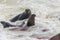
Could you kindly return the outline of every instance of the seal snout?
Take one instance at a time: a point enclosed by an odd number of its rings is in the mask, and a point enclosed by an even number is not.
[[[6,22],[2,21],[0,23],[2,23],[2,24]]]

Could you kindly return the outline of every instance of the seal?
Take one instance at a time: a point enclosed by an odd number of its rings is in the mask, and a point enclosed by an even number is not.
[[[23,13],[19,14],[10,20],[12,22],[14,22],[18,20],[23,20],[29,18],[29,17],[31,14],[31,10],[29,9],[25,9],[25,11]]]
[[[29,26],[27,27],[35,25],[35,16],[37,15],[33,14],[29,17],[29,18],[27,22],[27,26]]]
[[[35,14],[31,14],[29,18],[28,19],[27,23],[21,27],[20,28],[21,24],[18,28],[11,29],[9,29],[13,31],[16,30],[25,31],[29,29],[29,27],[36,25],[35,24],[35,17],[36,15]],[[23,23],[24,23],[24,22],[23,21]]]
[[[13,25],[7,22],[3,21],[0,22],[2,24],[4,28],[11,27],[22,27],[25,23],[24,21],[22,24],[18,25]]]
[[[30,29],[28,28],[35,25],[35,17],[36,15],[35,14],[31,14],[28,20],[26,25],[19,30],[24,31]]]

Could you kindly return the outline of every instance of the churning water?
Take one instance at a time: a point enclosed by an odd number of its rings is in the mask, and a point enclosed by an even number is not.
[[[42,38],[41,40],[45,39],[43,40],[48,40],[48,39],[56,34],[60,33],[59,30],[60,32],[60,0],[0,0],[0,21],[8,21],[8,23],[10,19],[15,16],[21,13],[27,8],[31,9],[32,13],[32,14],[36,14],[36,16],[35,20],[36,18],[35,22],[35,26],[34,26],[30,28],[26,31],[18,31],[20,30],[16,31],[9,31],[9,28],[4,29],[3,27],[4,26],[0,24],[0,40],[40,40],[39,38]],[[48,31],[44,32],[42,30],[44,29],[48,29]],[[14,24],[18,24],[21,22],[17,21],[19,22],[11,23]]]

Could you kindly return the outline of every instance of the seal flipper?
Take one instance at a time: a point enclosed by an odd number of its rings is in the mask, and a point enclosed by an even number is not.
[[[10,27],[11,26],[12,28],[13,25],[7,22],[3,21],[0,22],[2,24],[4,28]]]

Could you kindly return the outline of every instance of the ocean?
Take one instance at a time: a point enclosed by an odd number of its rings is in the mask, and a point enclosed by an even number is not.
[[[15,16],[23,12],[24,12],[24,10],[28,8],[29,9],[31,10],[32,14],[36,14],[35,23],[35,25],[30,28],[26,31],[22,31],[18,30],[14,31],[10,31],[9,28],[3,28],[3,26],[0,22],[0,40],[48,40],[55,35],[59,33],[60,33],[60,0],[0,0],[0,21],[6,21],[11,23],[9,20]],[[22,22],[20,21],[18,21],[16,22],[11,24],[18,24]],[[48,31],[44,32],[42,30],[44,29],[48,29]],[[10,27],[10,29],[11,29],[11,28]]]

